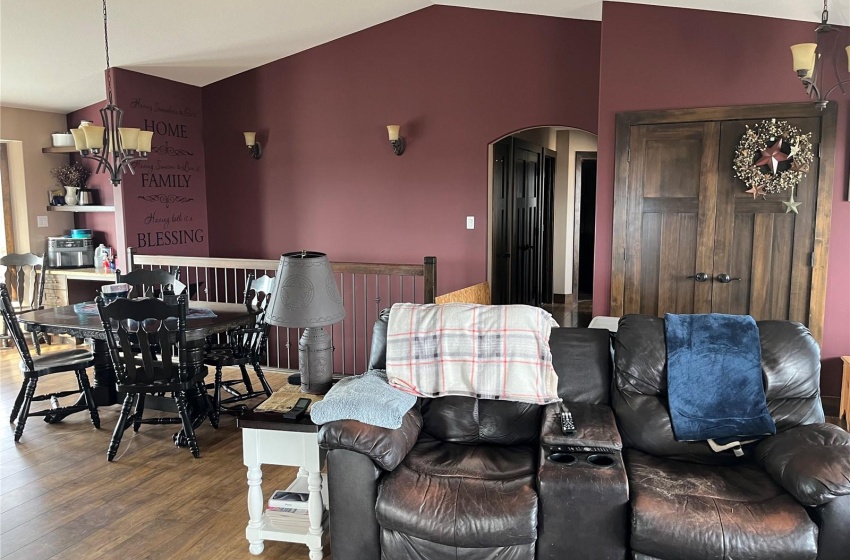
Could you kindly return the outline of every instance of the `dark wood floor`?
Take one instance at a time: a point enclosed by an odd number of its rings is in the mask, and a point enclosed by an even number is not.
[[[13,441],[13,425],[6,423],[21,382],[16,349],[0,349],[0,444],[0,557],[10,560],[143,559],[255,559],[249,552],[244,532],[248,520],[246,470],[242,463],[240,434],[233,416],[223,416],[218,431],[205,422],[197,431],[202,457],[194,460],[188,450],[174,447],[170,439],[177,426],[142,426],[138,433],[127,430],[114,463],[106,462],[107,446],[119,413],[119,405],[99,408],[102,429],[94,430],[86,412],[74,414],[60,424],[48,425],[39,418],[30,418],[19,444]],[[306,559],[309,553],[304,545],[266,541],[266,549],[260,558],[285,560]],[[264,466],[264,490],[286,487],[297,471],[287,467]],[[39,389],[75,388],[74,374],[57,374],[40,380]],[[267,373],[273,389],[286,382],[284,374]],[[34,403],[34,407],[44,407],[47,403]]]

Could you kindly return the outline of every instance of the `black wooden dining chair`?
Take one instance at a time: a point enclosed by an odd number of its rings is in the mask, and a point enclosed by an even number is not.
[[[14,311],[17,314],[42,308],[46,268],[43,257],[30,253],[17,254],[11,253],[0,257],[0,274],[2,274],[2,281],[6,283]],[[39,351],[39,334],[34,332],[31,337],[38,353]],[[11,334],[4,330],[0,335],[0,340],[11,340]]]
[[[265,356],[269,327],[265,320],[265,312],[274,288],[274,278],[267,275],[254,279],[253,275],[249,275],[246,284],[244,302],[249,311],[256,314],[255,324],[251,327],[245,327],[232,330],[227,333],[227,342],[223,344],[209,344],[205,351],[204,364],[216,367],[214,384],[207,387],[213,389],[215,412],[242,413],[248,409],[246,405],[228,406],[245,400],[261,396],[271,397],[272,391],[265,377],[261,364]],[[222,380],[222,368],[227,366],[239,366],[242,379]],[[255,389],[247,370],[248,363],[252,366],[262,388]],[[222,390],[230,395],[222,399]],[[244,387],[241,391],[235,387],[240,385]]]
[[[161,269],[142,269],[140,268],[124,274],[119,270],[116,271],[116,283],[127,283],[134,287],[130,297],[142,298],[143,297],[160,297],[165,293],[172,292],[176,295],[183,293],[187,286],[179,280],[179,274],[176,270],[172,272]]]
[[[204,408],[193,412],[209,417],[212,424],[217,427],[217,417],[214,419],[204,383],[207,367],[192,368],[188,363],[186,332],[187,299],[185,294],[181,294],[174,305],[155,298],[133,299],[119,298],[107,306],[101,296],[96,299],[116,375],[118,392],[127,393],[108,450],[108,460],[112,461],[117,453],[123,434],[132,425],[137,432],[141,424],[182,424],[183,434],[194,457],[201,455],[188,408],[188,394],[200,391],[206,398],[194,399],[196,405]],[[146,394],[170,394],[176,405],[179,417],[143,418]]]
[[[94,366],[93,355],[86,349],[77,349],[55,352],[44,355],[31,355],[23,332],[17,319],[11,298],[5,283],[0,283],[0,313],[21,357],[20,369],[23,377],[22,384],[12,408],[10,422],[17,421],[13,439],[18,442],[24,430],[27,418],[33,416],[45,416],[45,421],[52,422],[51,415],[56,414],[66,415],[88,409],[95,429],[100,427],[99,415],[93,399],[86,368]],[[75,372],[78,389],[35,395],[39,378],[53,373]],[[86,405],[58,406],[57,398],[80,394],[84,395]],[[32,401],[43,401],[48,399],[54,406],[45,410],[30,412]]]

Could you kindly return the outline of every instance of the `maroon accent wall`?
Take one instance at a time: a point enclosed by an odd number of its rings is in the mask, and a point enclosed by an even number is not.
[[[202,98],[201,88],[115,67],[113,74],[115,104],[124,111],[123,126],[154,131],[152,151],[145,160],[134,163],[135,175],[124,174],[120,188],[123,199],[122,212],[127,245],[138,249],[139,254],[209,256],[207,209],[207,196],[204,148]]]
[[[210,245],[212,256],[276,258],[283,252],[304,249],[325,251],[335,261],[420,263],[426,254],[438,257],[438,291],[444,292],[487,279],[488,143],[526,126],[565,125],[596,132],[600,23],[439,6],[433,6],[202,88],[203,89]],[[387,139],[386,124],[399,124],[408,146],[402,157],[395,156]],[[241,135],[244,130],[256,130],[265,152],[261,160],[251,160]],[[475,230],[465,230],[466,216],[475,216]]]
[[[797,102],[807,99],[791,68],[790,44],[812,41],[815,24],[777,19],[612,2],[603,3],[599,114],[599,144],[595,269],[593,315],[606,315],[609,311],[612,233],[615,115],[620,111]],[[832,93],[839,104],[834,195],[828,271],[826,311],[822,349],[824,368],[822,390],[827,395],[839,395],[840,364],[839,356],[850,351],[850,294],[847,287],[850,270],[850,202],[845,202],[847,196],[850,122],[850,98]]]

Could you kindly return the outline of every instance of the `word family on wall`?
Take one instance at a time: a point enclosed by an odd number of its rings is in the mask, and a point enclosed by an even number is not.
[[[203,168],[202,129],[199,116],[202,112],[180,104],[162,101],[171,92],[159,91],[160,99],[134,98],[128,110],[142,129],[154,132],[152,149],[146,160],[137,163],[133,192],[125,194],[132,199],[133,215],[127,217],[129,239],[133,239],[137,248],[170,247],[180,246],[178,253],[188,255],[206,252],[207,242],[206,200],[203,181]]]

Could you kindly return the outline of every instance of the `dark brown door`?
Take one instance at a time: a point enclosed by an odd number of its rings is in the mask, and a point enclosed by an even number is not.
[[[817,341],[822,337],[833,172],[836,108],[832,102],[822,111],[813,104],[797,104],[642,112],[618,114],[611,303],[612,315],[714,312],[751,315],[757,319],[787,319],[807,324]],[[803,181],[794,189],[798,213],[786,212],[790,191],[754,198],[734,175],[732,163],[737,145],[747,128],[769,118],[783,119],[810,136],[816,157]]]
[[[811,290],[811,262],[814,243],[814,226],[818,171],[815,165],[795,190],[795,199],[801,203],[797,213],[786,213],[786,206],[781,202],[789,199],[789,191],[755,199],[743,190],[742,184],[722,159],[718,174],[717,230],[714,253],[714,281],[712,285],[712,308],[714,312],[751,315],[756,319],[784,319],[807,323]],[[747,125],[754,126],[758,120],[725,122],[721,124],[720,154],[732,154]],[[816,139],[820,137],[820,118],[788,119],[791,124]]]
[[[513,162],[513,225],[514,229],[511,265],[511,288],[510,303],[515,304],[540,305],[541,253],[541,192],[543,172],[542,151],[540,147],[514,139]]]
[[[509,136],[493,145],[493,188],[491,299],[494,304],[516,304],[539,305],[545,301],[551,301],[553,254],[553,212],[555,152]]]
[[[624,296],[625,313],[637,313],[660,316],[667,312],[682,313],[706,313],[711,311],[711,284],[716,182],[716,174],[708,172],[716,166],[719,127],[715,122],[634,126],[631,131],[628,215]]]
[[[493,164],[492,187],[493,191],[492,214],[492,233],[493,237],[491,261],[491,299],[494,304],[504,304],[509,302],[511,286],[510,280],[512,243],[511,238],[511,201],[512,193],[510,175],[511,139],[507,138],[493,145]]]

